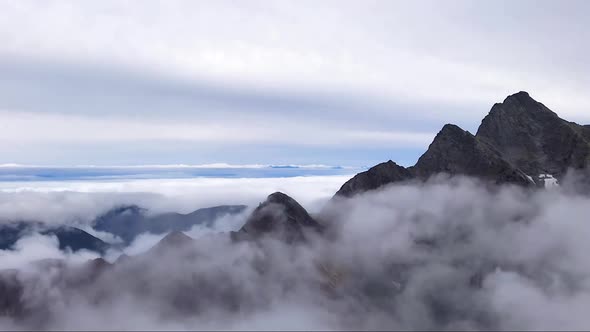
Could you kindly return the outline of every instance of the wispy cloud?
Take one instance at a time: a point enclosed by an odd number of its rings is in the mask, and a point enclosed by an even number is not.
[[[268,194],[277,191],[288,192],[308,207],[312,212],[318,210],[338,189],[349,178],[350,174],[349,175],[323,176],[280,178],[244,178],[238,179],[208,178],[186,179],[161,179],[84,181],[0,182],[0,222],[22,219],[42,221],[52,223],[71,223],[87,224],[98,215],[107,211],[115,206],[123,204],[135,204],[149,208],[153,213],[174,211],[188,213],[200,208],[228,204],[243,204],[254,206],[265,199]]]

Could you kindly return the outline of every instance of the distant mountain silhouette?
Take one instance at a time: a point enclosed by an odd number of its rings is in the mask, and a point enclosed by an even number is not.
[[[128,205],[115,208],[96,218],[93,224],[94,229],[101,231],[108,232],[119,237],[127,244],[131,243],[137,235],[148,232],[155,234],[163,234],[175,231],[187,231],[196,225],[201,225],[210,227],[215,220],[225,215],[234,215],[243,212],[247,207],[243,205],[225,205],[199,209],[188,214],[172,213],[165,213],[153,215],[148,215],[147,210],[134,205]]]
[[[19,239],[37,232],[42,235],[52,235],[56,236],[59,242],[59,249],[64,250],[69,249],[75,252],[79,250],[88,250],[103,254],[109,248],[109,244],[78,228],[60,225],[61,226],[52,226],[37,222],[13,222],[4,224],[0,224],[0,250],[4,250],[11,249]]]

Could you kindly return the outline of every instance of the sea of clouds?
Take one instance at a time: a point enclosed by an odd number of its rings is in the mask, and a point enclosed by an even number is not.
[[[135,204],[147,208],[151,213],[170,212],[188,213],[200,208],[229,204],[257,205],[271,193],[277,191],[287,192],[294,197],[311,212],[318,210],[339,188],[351,176],[345,175],[336,176],[307,176],[272,178],[203,178],[181,179],[154,179],[91,181],[54,181],[0,182],[0,222],[19,219],[30,220],[37,220],[49,223],[61,223],[90,222],[98,215],[107,211],[115,206],[126,204]]]
[[[91,215],[124,197],[132,202],[165,210],[184,208],[190,210],[213,202],[230,204],[247,202],[235,197],[250,197],[256,203],[267,194],[280,189],[299,201],[332,229],[326,237],[312,237],[303,245],[287,245],[273,238],[266,238],[256,242],[234,242],[222,232],[238,228],[247,219],[247,213],[220,221],[219,233],[187,232],[196,239],[194,245],[162,250],[149,250],[162,238],[147,234],[123,251],[134,256],[130,260],[118,263],[86,282],[85,262],[97,256],[87,252],[70,253],[58,251],[56,239],[36,235],[19,241],[13,251],[0,253],[0,265],[19,268],[14,279],[23,289],[20,299],[26,309],[22,318],[0,318],[1,329],[227,329],[231,330],[276,329],[503,329],[586,329],[590,324],[586,311],[590,303],[590,264],[586,254],[590,251],[590,198],[571,188],[566,181],[551,190],[532,191],[512,186],[490,187],[470,178],[440,176],[424,184],[410,183],[393,185],[349,199],[327,201],[343,181],[337,178],[275,180],[218,181],[200,186],[185,184],[150,186],[149,182],[86,192],[77,184],[67,184],[79,191],[61,191],[52,186],[34,191],[3,192],[2,201],[36,198],[30,202],[64,205],[50,217],[65,216],[68,209],[78,216],[86,209]],[[33,263],[43,258],[61,259],[64,265]],[[113,262],[119,253],[109,252],[106,259]],[[105,201],[104,207],[91,209],[96,201]]]

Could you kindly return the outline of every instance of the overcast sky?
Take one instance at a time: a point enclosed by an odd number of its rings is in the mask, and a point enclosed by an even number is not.
[[[412,165],[444,123],[455,123],[473,133],[494,102],[501,102],[507,95],[524,90],[568,120],[590,124],[590,1],[299,1],[48,1],[0,0],[0,163],[51,164],[72,164],[259,163],[369,165],[389,159]]]

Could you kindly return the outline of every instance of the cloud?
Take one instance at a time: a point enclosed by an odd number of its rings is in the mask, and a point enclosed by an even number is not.
[[[264,147],[274,143],[293,152],[297,146],[322,146],[303,163],[331,162],[328,152],[338,155],[336,164],[352,153],[341,146],[378,146],[381,154],[409,145],[417,149],[428,145],[428,138],[446,122],[453,122],[473,131],[492,104],[515,92],[525,90],[567,119],[587,123],[590,101],[586,95],[590,82],[578,73],[587,71],[585,40],[587,3],[573,0],[566,6],[550,2],[501,2],[474,4],[465,0],[445,6],[437,2],[397,3],[373,1],[368,5],[353,1],[307,6],[302,2],[241,4],[230,2],[200,3],[173,1],[163,4],[148,1],[141,5],[108,1],[97,4],[73,4],[59,1],[41,5],[33,1],[3,2],[4,19],[0,25],[0,66],[4,75],[0,83],[0,109],[14,114],[2,116],[10,123],[2,131],[14,145],[2,147],[6,162],[46,162],[57,153],[77,164],[95,156],[83,151],[104,150],[89,141],[115,141],[133,145],[129,150],[136,151],[144,145],[167,144],[153,161],[158,162],[171,150],[180,150],[186,140],[194,144],[188,155],[175,155],[171,163],[204,162],[220,162],[227,153],[216,152],[230,144],[234,153],[249,144],[254,163],[276,163]],[[110,161],[129,157],[129,152],[108,151]],[[20,112],[49,113],[34,119]],[[147,156],[134,154],[137,163],[146,163]],[[113,129],[110,136],[100,129],[106,125]],[[80,130],[61,124],[66,121],[76,124]],[[77,140],[86,149],[71,147]],[[553,22],[550,28],[542,22]],[[211,145],[210,151],[200,145]]]
[[[271,95],[285,87],[290,90],[334,91],[393,97],[399,100],[429,100],[436,104],[464,104],[467,100],[487,106],[509,93],[523,89],[530,90],[569,115],[583,117],[588,101],[582,94],[588,82],[575,74],[586,65],[581,56],[583,52],[584,13],[589,7],[582,1],[573,1],[564,6],[547,1],[539,5],[531,1],[472,4],[460,1],[448,6],[432,1],[413,3],[394,3],[373,1],[368,5],[352,2],[340,2],[336,11],[332,2],[310,8],[303,1],[270,5],[265,3],[239,4],[228,2],[204,3],[174,1],[163,4],[147,2],[140,8],[131,3],[105,2],[98,4],[73,4],[58,2],[42,6],[31,1],[3,4],[6,18],[0,28],[3,38],[2,53],[20,58],[37,56],[46,59],[64,59],[68,61],[108,63],[192,79],[201,78],[227,86],[259,86]],[[542,23],[546,18],[554,22],[550,29]],[[10,33],[19,25],[19,39]],[[504,15],[507,7],[513,8],[512,15]],[[241,29],[232,29],[237,23]]]
[[[2,147],[5,162],[48,164],[163,163],[209,163],[220,162],[247,163],[346,163],[350,150],[370,147],[374,150],[409,149],[424,150],[440,126],[435,120],[408,121],[402,126],[394,119],[416,110],[417,106],[392,102],[384,104],[358,96],[289,91],[274,93],[243,87],[220,86],[209,82],[177,80],[110,67],[98,69],[90,65],[57,65],[0,59],[0,65],[6,76],[0,83],[0,111],[5,121],[2,125],[3,139],[11,143]],[[358,165],[361,160],[354,160],[353,165]]]
[[[189,213],[199,208],[228,204],[242,204],[254,206],[265,199],[268,194],[277,191],[283,191],[289,193],[306,205],[313,212],[317,212],[322,206],[349,176],[324,176],[277,178],[233,178],[229,179],[213,178],[169,179],[114,180],[104,181],[78,181],[0,182],[0,219],[4,222],[14,220],[34,220],[52,223],[64,223],[76,225],[87,225],[97,216],[116,206],[134,204],[148,208],[151,213],[168,212]]]
[[[160,240],[166,236],[166,234],[156,234],[144,233],[136,237],[130,245],[124,248],[123,252],[128,255],[137,255],[145,252],[156,245]]]
[[[519,329],[580,329],[589,324],[585,312],[590,294],[587,283],[590,272],[586,257],[590,229],[584,219],[589,212],[589,197],[563,187],[548,191],[532,191],[513,186],[489,188],[474,179],[438,177],[424,184],[397,184],[327,205],[320,218],[334,227],[331,240],[311,238],[305,246],[288,246],[271,238],[255,243],[233,243],[223,234],[206,234],[197,229],[192,230],[198,239],[193,246],[163,247],[158,251],[145,252],[160,237],[142,236],[127,251],[136,257],[97,274],[94,280],[72,286],[58,277],[49,283],[34,282],[43,275],[29,274],[23,284],[25,288],[37,285],[62,303],[52,308],[43,321],[25,320],[18,326],[57,329],[95,328],[100,329],[292,329]],[[243,220],[227,220],[223,230],[235,229]],[[73,277],[78,274],[71,266],[62,272]],[[35,297],[40,307],[50,299],[43,296]]]
[[[95,253],[82,250],[75,253],[60,251],[57,237],[53,236],[46,236],[36,233],[19,239],[15,244],[11,250],[0,250],[0,264],[4,270],[13,269],[26,269],[32,263],[44,260],[53,260],[62,259],[75,264],[80,264],[99,256]]]

